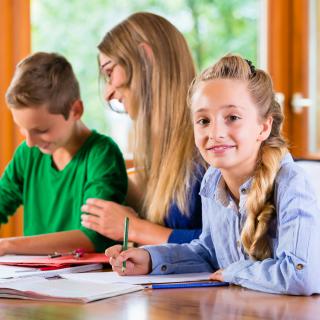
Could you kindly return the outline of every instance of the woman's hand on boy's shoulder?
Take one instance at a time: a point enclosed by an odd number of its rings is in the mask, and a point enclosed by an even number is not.
[[[131,241],[130,236],[130,228],[132,232],[133,219],[138,219],[136,212],[132,208],[125,206],[119,204],[111,201],[107,201],[100,199],[88,199],[86,203],[81,207],[81,211],[86,214],[81,215],[82,222],[81,222],[84,227],[91,229],[111,239],[116,240],[123,240],[124,228],[124,223],[125,217],[129,217],[130,221],[129,236],[129,241]]]

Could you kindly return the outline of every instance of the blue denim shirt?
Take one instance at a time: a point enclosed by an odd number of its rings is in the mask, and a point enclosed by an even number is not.
[[[218,269],[223,269],[223,280],[245,287],[266,292],[299,295],[309,295],[320,292],[320,210],[315,193],[301,168],[293,162],[292,156],[288,154],[283,160],[275,181],[274,195],[274,202],[276,210],[276,217],[270,226],[269,234],[273,251],[273,256],[260,262],[252,259],[245,253],[240,240],[241,231],[246,218],[246,210],[245,206],[248,189],[251,183],[250,179],[240,187],[240,196],[239,209],[221,195],[221,184],[223,179],[219,170],[210,167],[203,178],[200,194],[202,198],[203,230],[200,238],[183,245],[172,244],[145,247],[151,255],[153,268],[152,273],[157,274],[201,272],[213,272]]]

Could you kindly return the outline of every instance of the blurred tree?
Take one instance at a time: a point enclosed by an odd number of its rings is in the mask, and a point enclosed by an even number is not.
[[[137,11],[149,11],[164,16],[175,25],[185,36],[192,50],[195,61],[199,70],[211,64],[222,55],[229,52],[239,53],[256,63],[257,62],[259,5],[260,1],[254,0],[171,0],[139,0],[135,1],[125,0],[112,1],[108,0],[92,0],[88,1],[78,0],[32,0],[31,16],[32,20],[32,51],[56,51],[66,56],[72,64],[80,82],[82,97],[85,103],[85,121],[91,127],[103,132],[109,133],[103,100],[99,91],[98,76],[97,53],[96,46],[107,31],[130,14]]]

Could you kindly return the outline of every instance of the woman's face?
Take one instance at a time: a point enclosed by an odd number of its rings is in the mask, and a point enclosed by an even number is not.
[[[118,64],[111,58],[100,52],[99,56],[100,70],[102,74],[106,80],[105,84],[104,95],[105,100],[110,103],[113,100],[117,100],[124,105],[125,110],[129,114],[130,118],[135,119],[135,114],[133,108],[131,104],[131,92],[130,88],[126,85],[127,76],[123,67]]]

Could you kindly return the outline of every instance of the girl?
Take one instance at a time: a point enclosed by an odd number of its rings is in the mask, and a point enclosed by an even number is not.
[[[135,174],[129,176],[129,189],[126,201],[130,208],[116,203],[95,199],[89,199],[82,209],[84,213],[91,213],[82,215],[82,225],[115,240],[122,240],[124,216],[130,216],[129,241],[141,244],[158,244],[168,242],[180,243],[189,242],[200,235],[202,226],[201,215],[201,199],[199,195],[200,182],[205,171],[197,158],[196,149],[193,142],[192,123],[186,100],[188,88],[195,75],[195,70],[189,48],[182,34],[170,23],[162,17],[149,13],[136,13],[126,19],[107,33],[99,45],[99,61],[101,73],[106,80],[105,98],[107,102],[117,99],[123,103],[126,110],[133,121],[135,130],[134,161],[136,167],[141,169]]]
[[[283,117],[279,104],[275,101],[270,76],[263,71],[254,68],[252,64],[238,56],[225,56],[212,67],[204,71],[193,83],[189,92],[189,100],[192,111],[196,144],[203,157],[211,165],[203,179],[200,193],[202,198],[203,212],[203,231],[199,239],[189,244],[179,245],[150,246],[143,249],[130,249],[121,253],[121,246],[110,247],[106,252],[115,271],[122,273],[120,268],[122,261],[127,260],[127,267],[124,274],[144,274],[151,271],[156,274],[215,271],[211,276],[212,280],[226,281],[253,289],[273,293],[301,295],[309,295],[320,292],[320,261],[318,257],[320,220],[319,209],[314,192],[301,169],[295,164],[280,133]]]

